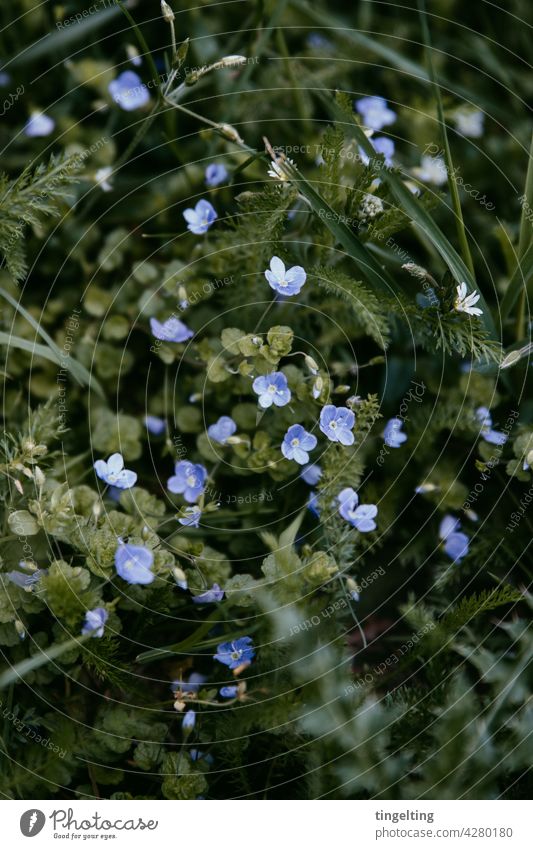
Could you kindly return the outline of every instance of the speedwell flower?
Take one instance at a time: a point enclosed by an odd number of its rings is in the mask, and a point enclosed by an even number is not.
[[[199,527],[200,520],[202,515],[202,511],[198,505],[191,506],[185,507],[183,511],[184,515],[179,519],[179,523],[184,526],[195,527]]]
[[[392,165],[393,158],[395,151],[395,145],[392,139],[382,136],[373,139],[369,139],[370,143],[373,147],[377,154],[383,154],[385,158],[385,163],[388,167]],[[363,164],[368,166],[370,158],[362,148],[359,148],[359,155]]]
[[[300,424],[295,424],[288,428],[281,446],[281,450],[284,457],[289,460],[294,460],[299,464],[303,465],[309,462],[309,451],[313,450],[317,444],[317,438],[312,434],[308,432]]]
[[[439,528],[439,537],[443,540],[445,553],[454,561],[459,561],[468,554],[469,546],[469,537],[464,533],[459,531],[460,524],[459,520],[450,515],[446,515],[441,522]]]
[[[236,698],[238,694],[239,690],[238,685],[227,685],[229,686],[224,686],[220,688],[219,693],[223,698]]]
[[[376,529],[376,523],[374,520],[377,515],[378,509],[376,505],[359,505],[359,499],[357,493],[349,487],[342,490],[338,496],[338,501],[340,505],[339,512],[341,516],[360,532],[368,532]]]
[[[180,343],[186,341],[192,337],[195,333],[177,318],[172,316],[164,322],[160,322],[154,318],[150,318],[150,324],[151,330],[155,338],[168,342]]]
[[[52,133],[55,127],[55,121],[44,113],[39,111],[33,111],[24,128],[24,133],[27,137],[32,138],[46,137]]]
[[[155,576],[151,570],[153,563],[153,552],[146,547],[129,544],[124,544],[120,539],[115,554],[115,567],[118,575],[130,584],[137,584],[146,585],[153,581]]]
[[[81,635],[92,634],[93,637],[97,637],[99,638],[103,636],[105,623],[107,622],[109,615],[108,611],[100,607],[98,607],[86,612],[85,617],[84,624],[81,631]]]
[[[456,287],[456,297],[454,303],[454,307],[456,311],[465,313],[472,316],[481,316],[483,311],[479,308],[474,306],[478,301],[480,297],[479,293],[475,291],[468,294],[467,286],[465,282],[463,282]]]
[[[217,218],[217,212],[209,201],[201,198],[194,208],[188,208],[183,212],[183,216],[187,222],[188,228],[195,235],[204,235]]]
[[[278,256],[273,256],[270,263],[270,269],[265,270],[264,274],[268,282],[272,289],[285,296],[298,295],[306,280],[306,273],[302,266],[294,266],[287,270],[282,260]]]
[[[150,101],[150,96],[148,88],[142,81],[138,74],[130,70],[123,72],[114,80],[109,83],[108,90],[114,101],[125,111],[131,111],[144,106]]]
[[[113,453],[107,461],[101,460],[97,460],[93,465],[97,476],[107,484],[122,489],[127,489],[133,487],[137,480],[137,474],[133,471],[124,468],[124,461],[121,453]]]
[[[178,494],[183,494],[185,500],[191,503],[196,502],[205,489],[205,484],[207,477],[207,470],[200,464],[194,464],[186,460],[175,463],[175,474],[168,479],[167,486],[171,493]]]
[[[185,714],[182,721],[182,730],[187,733],[193,730],[196,722],[196,715],[193,709],[189,709]]]
[[[354,101],[356,110],[361,116],[366,127],[376,131],[395,122],[396,118],[396,113],[389,108],[386,99],[380,96],[367,96]]]
[[[205,173],[205,182],[208,187],[215,187],[226,181],[228,177],[228,172],[224,165],[219,163],[212,163],[207,166]]]
[[[213,658],[232,669],[236,669],[243,664],[251,662],[255,654],[251,637],[247,636],[236,639],[235,641],[222,643],[217,646],[217,651]]]
[[[202,604],[209,603],[218,602],[222,600],[224,596],[224,592],[217,583],[214,583],[210,589],[205,591],[199,595],[193,596],[193,602],[197,604]]]
[[[258,400],[259,404],[262,408],[268,408],[273,404],[279,407],[284,406],[291,401],[291,392],[288,386],[286,376],[281,372],[272,372],[266,375],[258,377],[253,381],[252,387],[255,393],[259,396]]]
[[[209,426],[207,432],[209,437],[213,440],[221,444],[226,444],[228,438],[236,432],[237,426],[233,419],[228,416],[221,416],[217,422]]]
[[[321,467],[317,464],[313,463],[305,466],[300,472],[300,476],[308,485],[314,486],[322,476],[322,472]]]
[[[337,407],[333,405],[326,405],[322,410],[320,416],[320,429],[332,442],[339,442],[343,445],[348,446],[354,444],[354,436],[352,429],[355,423],[355,416],[354,412],[346,407]]]
[[[386,425],[383,434],[384,441],[386,446],[392,448],[399,448],[408,438],[406,434],[401,431],[403,424],[402,420],[396,417],[389,420]]]
[[[506,443],[508,437],[505,433],[496,431],[492,429],[492,418],[488,409],[488,408],[481,406],[476,411],[476,417],[481,426],[481,437],[487,442],[494,445],[500,446]]]
[[[147,414],[144,419],[144,423],[147,430],[151,433],[155,435],[160,435],[164,432],[166,428],[166,424],[165,420],[159,417],[153,415]]]

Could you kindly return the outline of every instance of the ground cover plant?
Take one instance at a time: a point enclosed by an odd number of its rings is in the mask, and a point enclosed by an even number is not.
[[[454,0],[401,4],[246,0],[214,3],[42,3],[18,0],[2,8],[0,250],[2,380],[0,626],[1,792],[4,798],[221,799],[369,799],[526,798],[531,791],[531,576],[533,409],[530,397],[533,188],[527,3],[462,5]]]

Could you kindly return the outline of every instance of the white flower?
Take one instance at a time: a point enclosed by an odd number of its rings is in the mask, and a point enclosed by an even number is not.
[[[416,167],[412,169],[414,176],[425,182],[440,186],[447,182],[448,177],[445,163],[442,158],[429,156],[423,156],[420,167]]]
[[[480,138],[483,134],[484,114],[479,110],[464,109],[456,112],[454,116],[454,122],[459,133],[466,137],[475,138]]]
[[[454,303],[454,307],[456,311],[466,313],[472,316],[478,316],[482,315],[482,310],[474,306],[480,298],[480,294],[478,292],[474,291],[468,295],[466,283],[463,282],[455,288],[457,293]]]
[[[371,194],[366,194],[363,199],[360,206],[359,212],[362,218],[367,219],[365,218],[373,219],[384,211],[383,203],[381,199]]]
[[[290,180],[290,176],[287,170],[284,169],[284,165],[287,164],[294,167],[294,162],[288,158],[284,159],[279,159],[271,161],[271,169],[268,170],[268,176],[269,176],[282,182],[286,182]]]
[[[112,173],[112,167],[109,166],[98,169],[95,174],[95,180],[96,182],[104,192],[108,192],[112,190],[112,186],[109,180]]]

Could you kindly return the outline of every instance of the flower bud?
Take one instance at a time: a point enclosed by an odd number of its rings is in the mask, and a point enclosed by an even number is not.
[[[196,715],[193,709],[189,709],[185,714],[182,721],[182,731],[184,736],[188,736],[194,728],[196,723]]]
[[[161,11],[164,19],[167,23],[171,23],[175,20],[175,16],[169,4],[165,0],[161,0]]]
[[[316,362],[310,355],[306,355],[304,360],[307,367],[310,371],[314,375],[318,374],[319,368],[318,364]]]
[[[18,619],[14,621],[15,628],[16,630],[18,635],[21,640],[24,640],[26,636],[26,631],[24,626],[22,622]]]
[[[185,573],[179,566],[174,566],[171,570],[173,576],[178,586],[182,589],[187,590],[188,586],[187,578]]]
[[[220,124],[218,128],[225,138],[231,141],[238,143],[243,143],[243,140],[240,136],[236,129],[232,126],[224,123]]]

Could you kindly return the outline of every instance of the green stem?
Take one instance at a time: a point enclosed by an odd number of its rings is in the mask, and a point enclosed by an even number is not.
[[[531,238],[532,230],[530,222],[528,219],[528,209],[533,208],[533,132],[532,134],[526,177],[524,196],[525,201],[522,205],[518,251],[518,261],[520,261],[529,245]]]

